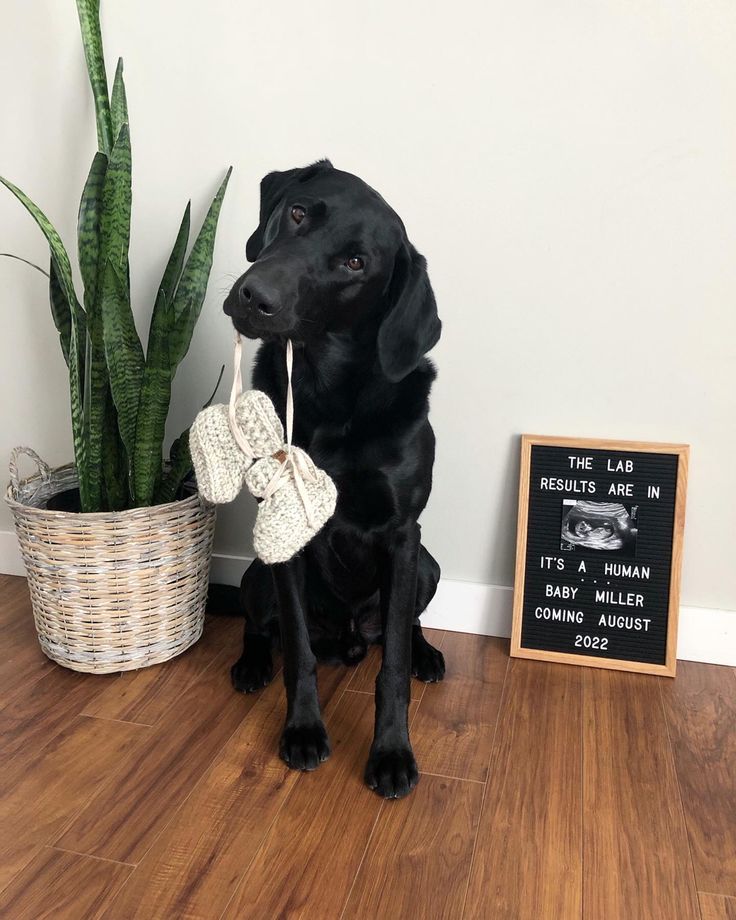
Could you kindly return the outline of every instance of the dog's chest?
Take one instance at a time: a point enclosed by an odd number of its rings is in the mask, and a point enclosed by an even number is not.
[[[385,468],[398,462],[400,454],[387,438],[364,440],[357,437],[349,425],[338,425],[326,423],[315,427],[305,448],[316,464],[330,475],[338,489],[338,501],[335,524],[344,523],[363,531],[385,527],[395,518],[397,511],[394,492],[391,488]]]

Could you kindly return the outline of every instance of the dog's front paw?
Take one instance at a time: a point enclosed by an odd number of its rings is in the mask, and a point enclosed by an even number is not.
[[[412,640],[412,674],[420,680],[429,683],[441,681],[445,674],[445,661],[442,652],[433,646],[420,634]]]
[[[311,771],[315,769],[329,757],[331,751],[328,737],[324,726],[320,721],[314,724],[289,726],[285,728],[280,741],[280,757],[294,770]]]
[[[378,794],[386,798],[400,798],[407,795],[416,785],[419,779],[417,765],[411,748],[407,747],[393,750],[371,752],[365,771],[365,783]]]
[[[247,637],[243,655],[231,668],[231,680],[234,687],[237,691],[245,693],[252,693],[264,687],[271,681],[273,674],[272,658],[269,639],[259,636]]]

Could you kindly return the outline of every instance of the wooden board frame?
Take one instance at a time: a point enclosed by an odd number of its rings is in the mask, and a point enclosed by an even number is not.
[[[689,453],[689,445],[603,439],[563,437],[524,434],[521,438],[521,458],[519,488],[518,516],[511,655],[516,657],[672,677],[676,674],[677,631],[679,612],[682,555],[685,517]],[[526,648],[521,646],[522,619],[525,577],[532,447],[537,446],[674,454],[678,456],[678,463],[672,541],[672,549],[665,665]]]

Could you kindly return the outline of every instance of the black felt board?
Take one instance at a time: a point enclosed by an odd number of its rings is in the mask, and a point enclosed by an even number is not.
[[[525,548],[523,552],[523,593],[518,613],[521,621],[518,642],[520,650],[533,650],[662,666],[666,663],[673,557],[673,540],[678,487],[679,453],[654,452],[543,444],[530,445]]]

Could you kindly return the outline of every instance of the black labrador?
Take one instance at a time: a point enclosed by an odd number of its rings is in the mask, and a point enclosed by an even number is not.
[[[431,491],[435,441],[428,417],[428,397],[436,371],[424,354],[439,340],[441,328],[424,258],[411,246],[401,219],[370,186],[324,160],[307,167],[269,173],[261,182],[260,224],[247,243],[246,256],[253,265],[236,281],[223,306],[242,335],[262,340],[253,370],[253,386],[269,394],[283,420],[286,393],[285,340],[294,342],[295,443],[335,480],[338,491],[337,513],[303,551],[287,563],[267,566],[256,559],[243,576],[240,599],[246,618],[243,654],[231,671],[236,690],[253,693],[272,679],[271,638],[280,626],[287,702],[286,721],[280,744],[280,755],[293,769],[312,770],[329,756],[330,748],[317,697],[316,660],[337,660],[355,664],[366,654],[366,642],[382,641],[383,661],[376,683],[375,733],[365,774],[366,783],[383,797],[404,797],[419,781],[407,724],[411,673],[424,681],[441,681],[445,668],[443,656],[424,639],[418,618],[435,593],[441,569],[420,541],[419,518]]]

